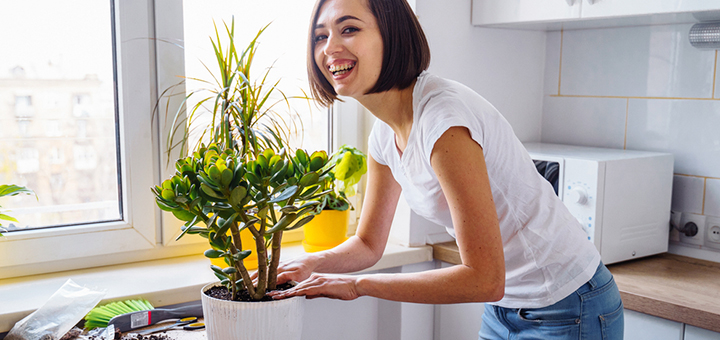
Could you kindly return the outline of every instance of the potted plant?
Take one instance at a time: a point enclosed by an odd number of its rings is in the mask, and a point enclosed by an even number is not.
[[[333,155],[323,170],[328,170],[328,175],[322,183],[322,191],[329,191],[328,195],[318,199],[319,203],[314,210],[315,218],[304,227],[304,234],[303,247],[308,252],[313,252],[330,249],[345,241],[348,227],[349,210],[354,209],[347,198],[355,195],[357,185],[363,174],[367,173],[366,157],[363,152],[352,146],[342,145]]]
[[[31,190],[24,187],[10,184],[12,185],[0,185],[0,197],[7,196],[15,196],[19,194],[29,194],[34,195],[35,193]],[[19,222],[15,218],[1,212],[0,213],[0,220],[12,221],[13,222]],[[1,232],[3,231],[7,231],[0,222],[0,236],[3,236]]]
[[[302,227],[315,216],[308,214],[331,192],[320,190],[329,175],[328,156],[324,151],[308,153],[303,150],[291,152],[287,144],[287,134],[274,110],[278,103],[288,104],[288,99],[283,93],[280,101],[272,104],[271,93],[280,91],[277,83],[265,84],[270,68],[257,81],[250,77],[250,69],[262,29],[244,50],[237,49],[234,42],[234,22],[230,27],[224,25],[230,41],[223,45],[217,31],[213,44],[220,72],[213,90],[191,92],[187,98],[207,93],[194,107],[178,110],[172,131],[184,131],[181,140],[177,145],[186,156],[175,163],[175,175],[152,189],[159,207],[185,222],[178,238],[193,233],[207,239],[210,246],[204,256],[213,259],[222,259],[223,266],[211,265],[213,271],[220,281],[203,287],[201,297],[209,339],[299,339],[302,331],[302,298],[273,301],[265,293],[277,289],[277,269],[280,259],[283,231]],[[210,103],[211,121],[200,125],[204,143],[189,147],[188,131],[199,127],[192,124],[205,103]],[[253,253],[257,256],[257,278],[254,283],[244,260]],[[250,242],[239,235],[247,230],[253,235]],[[178,124],[185,124],[184,113],[190,126],[185,130]]]

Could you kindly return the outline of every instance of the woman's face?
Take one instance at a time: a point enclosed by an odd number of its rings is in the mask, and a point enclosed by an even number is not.
[[[316,64],[323,74],[339,95],[352,97],[357,99],[369,91],[375,84],[379,77],[382,65],[383,45],[381,36],[376,19],[369,9],[366,0],[329,0],[324,3],[319,12],[315,26],[314,56]]]

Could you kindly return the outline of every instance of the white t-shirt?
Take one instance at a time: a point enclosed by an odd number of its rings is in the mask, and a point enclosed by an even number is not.
[[[414,212],[433,222],[445,226],[450,234],[455,236],[449,207],[430,162],[430,157],[435,143],[449,127],[462,126],[468,128],[473,139],[482,147],[502,237],[506,270],[505,297],[494,304],[508,308],[538,308],[552,305],[572,293],[592,277],[600,261],[600,256],[579,223],[555,194],[550,184],[539,175],[530,157],[506,120],[489,102],[464,85],[423,72],[418,78],[413,91],[413,123],[406,147],[401,157],[397,149],[393,130],[379,119],[375,124],[369,139],[370,154],[378,162],[389,167],[395,179],[402,187],[403,195]]]

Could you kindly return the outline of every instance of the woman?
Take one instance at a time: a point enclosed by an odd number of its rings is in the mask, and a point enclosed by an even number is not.
[[[364,295],[396,301],[437,304],[487,301],[480,335],[482,339],[576,339],[622,339],[623,325],[622,302],[612,277],[577,221],[567,210],[546,181],[538,175],[530,158],[505,119],[488,102],[465,86],[427,73],[429,49],[420,25],[405,0],[318,0],[310,26],[308,67],[313,94],[322,104],[329,105],[340,95],[353,97],[378,118],[370,137],[367,190],[356,235],[332,250],[308,255],[281,266],[278,282],[293,280],[300,282],[294,289],[274,294],[276,299],[299,295],[350,300]],[[372,266],[382,255],[401,190],[414,212],[447,228],[456,239],[462,260],[461,265],[418,273],[347,276],[319,274],[353,272]]]

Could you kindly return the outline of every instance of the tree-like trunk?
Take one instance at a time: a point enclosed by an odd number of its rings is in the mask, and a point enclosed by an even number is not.
[[[268,276],[268,289],[272,291],[277,289],[277,269],[279,264],[281,251],[281,244],[283,233],[283,231],[279,231],[274,234],[272,240],[272,246],[271,261]]]

